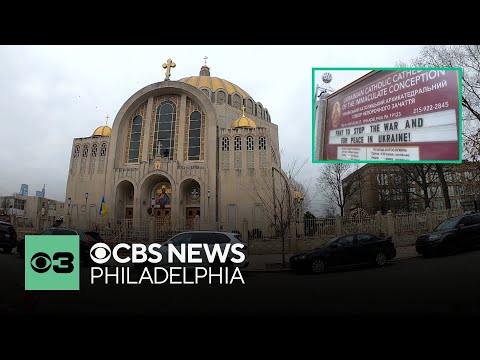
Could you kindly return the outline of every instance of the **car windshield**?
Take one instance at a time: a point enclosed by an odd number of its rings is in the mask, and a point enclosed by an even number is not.
[[[439,230],[454,229],[458,224],[461,219],[460,217],[456,218],[450,218],[445,220],[436,227],[435,230]]]

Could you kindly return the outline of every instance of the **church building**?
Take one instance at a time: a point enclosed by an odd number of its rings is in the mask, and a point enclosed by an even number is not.
[[[111,128],[106,124],[95,129],[91,136],[73,139],[66,194],[71,224],[117,222],[127,220],[135,227],[139,227],[153,218],[170,229],[191,229],[195,218],[201,223],[217,224],[217,228],[227,231],[239,230],[246,219],[249,229],[266,229],[269,225],[261,202],[257,201],[252,193],[256,179],[272,175],[272,168],[280,169],[280,157],[277,125],[272,122],[267,108],[238,85],[211,75],[210,69],[206,64],[202,66],[198,75],[175,80],[169,79],[175,63],[170,58],[163,66],[166,70],[166,80],[151,84],[137,91],[126,101],[116,115]],[[106,206],[103,210],[102,198]]]

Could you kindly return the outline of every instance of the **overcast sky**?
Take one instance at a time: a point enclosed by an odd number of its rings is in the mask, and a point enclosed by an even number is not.
[[[312,98],[312,67],[390,67],[400,60],[407,61],[418,54],[420,46],[98,46],[0,46],[0,81],[2,120],[0,130],[0,196],[19,191],[21,182],[29,185],[29,194],[33,195],[46,183],[46,197],[64,201],[71,148],[73,138],[90,136],[95,128],[103,124],[106,114],[110,116],[110,125],[121,106],[133,93],[147,85],[163,80],[165,71],[161,66],[169,57],[178,65],[172,70],[171,81],[198,74],[206,55],[211,69],[211,75],[226,79],[238,85],[268,109],[274,123],[279,126],[280,145],[284,167],[295,158],[309,159],[302,172],[301,181],[315,177],[321,164],[311,164]],[[336,90],[344,85],[339,76],[334,76],[331,86]],[[317,198],[314,202],[314,210],[317,214],[322,200]]]

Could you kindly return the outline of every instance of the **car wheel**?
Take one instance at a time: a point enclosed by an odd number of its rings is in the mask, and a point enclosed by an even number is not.
[[[375,264],[378,266],[385,266],[388,261],[387,255],[383,252],[381,251],[377,253],[375,257]]]
[[[11,253],[12,252],[12,248],[10,247],[4,247],[3,249],[5,253]]]
[[[326,264],[324,260],[319,258],[312,260],[310,268],[313,273],[321,273],[325,271],[326,269]]]

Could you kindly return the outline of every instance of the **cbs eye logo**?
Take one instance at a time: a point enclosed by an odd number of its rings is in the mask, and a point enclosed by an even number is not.
[[[45,273],[52,268],[54,272],[61,274],[70,273],[74,270],[73,259],[74,261],[74,255],[69,252],[58,252],[54,253],[52,259],[51,259],[49,255],[43,252],[38,252],[32,256],[30,263],[31,267],[35,272],[40,273]],[[54,260],[57,264],[52,265]]]
[[[111,252],[110,248],[106,244],[102,243],[98,243],[94,245],[93,245],[91,249],[90,250],[90,254],[91,258],[95,263],[100,264],[104,264],[109,261],[110,258],[112,253]]]
[[[80,290],[80,242],[79,235],[25,235],[25,259],[24,263],[25,273],[25,290]]]

